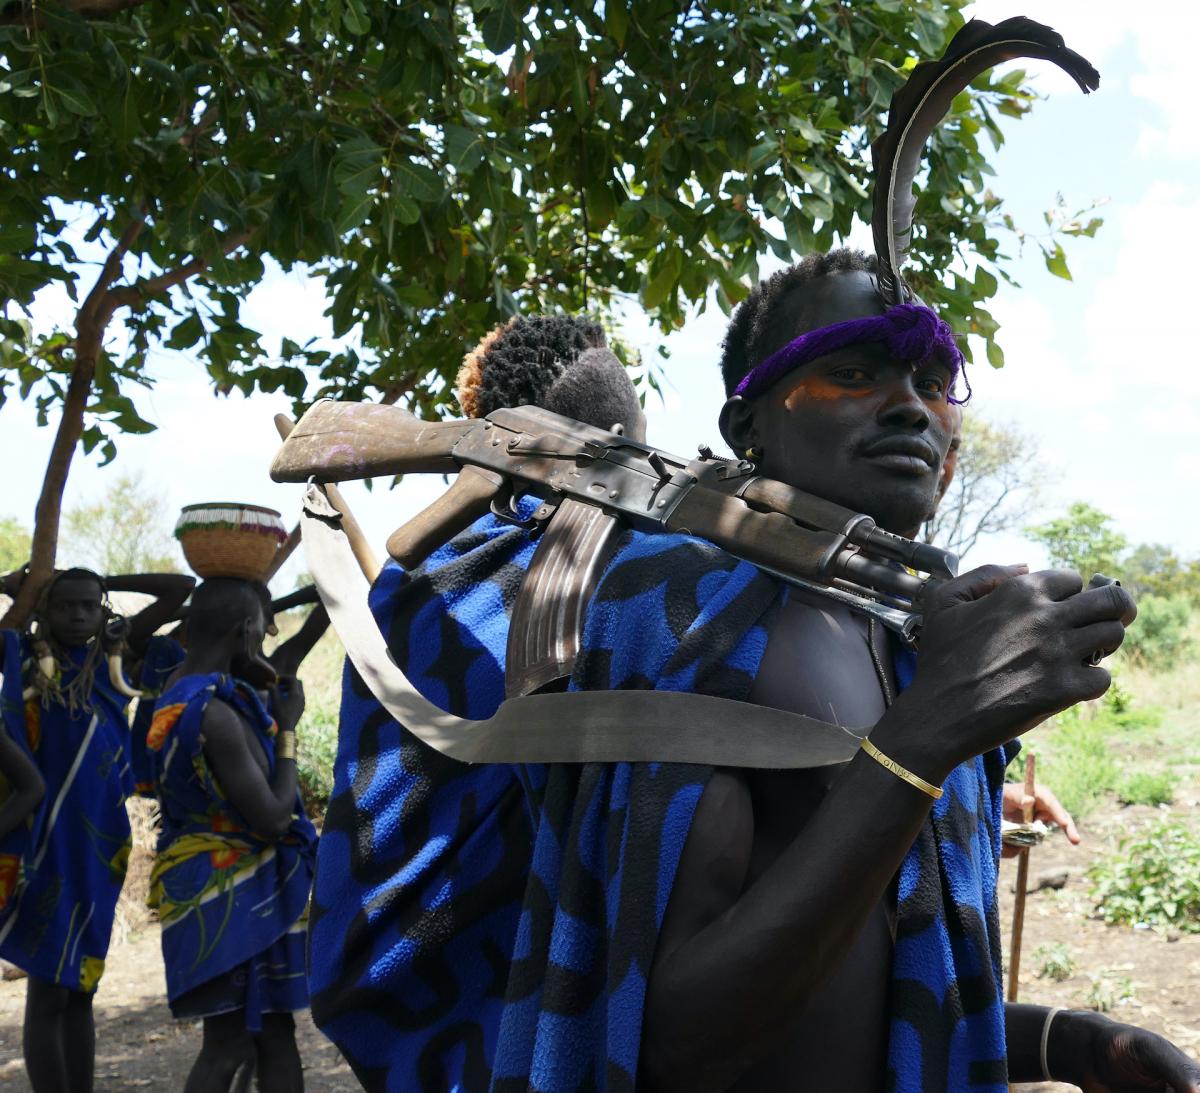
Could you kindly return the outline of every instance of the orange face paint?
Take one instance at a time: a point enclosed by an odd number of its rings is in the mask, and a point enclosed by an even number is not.
[[[806,376],[800,380],[785,398],[784,405],[789,412],[793,412],[798,404],[803,401],[832,401],[846,398],[859,399],[873,394],[873,388],[848,388],[832,382],[822,376]]]

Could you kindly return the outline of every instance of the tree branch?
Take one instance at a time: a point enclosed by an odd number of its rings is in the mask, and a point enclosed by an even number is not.
[[[116,288],[109,293],[111,312],[122,306],[137,306],[148,298],[159,294],[204,271],[212,263],[204,258],[196,258],[181,266],[152,277],[140,279],[129,285]],[[248,230],[231,234],[221,243],[221,255],[228,255],[246,243],[254,233]]]
[[[121,265],[123,258],[138,237],[144,225],[143,213],[127,226],[106,258],[96,282],[78,311],[76,327],[85,326],[94,321],[101,312],[107,294],[113,282],[121,272]]]

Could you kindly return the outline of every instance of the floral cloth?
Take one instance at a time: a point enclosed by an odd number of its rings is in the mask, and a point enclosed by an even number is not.
[[[252,728],[274,773],[276,724],[252,687],[227,675],[209,674],[179,677],[159,698],[147,738],[161,805],[162,831],[151,879],[150,903],[159,910],[169,1000],[173,1003],[193,989],[246,963],[251,980],[246,991],[246,1026],[252,1031],[260,1030],[262,1013],[301,1010],[308,1005],[304,963],[304,929],[317,837],[297,795],[296,810],[287,834],[276,843],[257,837],[220,788],[205,756],[201,729],[205,709],[215,697],[231,705]],[[271,960],[253,959],[274,946]]]

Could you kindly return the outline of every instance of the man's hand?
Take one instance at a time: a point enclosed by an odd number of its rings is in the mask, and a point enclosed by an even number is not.
[[[1084,1093],[1136,1093],[1171,1090],[1175,1093],[1200,1093],[1200,1067],[1164,1038],[1142,1029],[1113,1021],[1098,1014],[1073,1012],[1056,1015],[1055,1024],[1062,1022],[1061,1030],[1052,1026],[1048,1053],[1051,1075],[1078,1084]]]
[[[929,780],[939,782],[959,763],[999,746],[1076,703],[1101,696],[1112,682],[1108,671],[1088,663],[1096,649],[1115,650],[1123,642],[1125,629],[1137,614],[1129,592],[1117,584],[1083,590],[1083,581],[1075,571],[1057,570],[1029,573],[1025,566],[983,566],[934,589],[926,602],[916,678],[872,733],[872,738],[887,755]]]
[[[1026,797],[1022,784],[1006,782],[1003,788],[1002,818],[1016,824],[1024,822],[1026,804],[1032,805],[1032,819],[1055,824],[1062,829],[1069,842],[1078,846],[1081,838],[1072,817],[1049,788],[1040,782],[1035,782],[1034,796]],[[1003,856],[1012,857],[1021,853],[1022,847],[1005,845],[1003,849]]]
[[[282,677],[278,683],[270,688],[272,707],[280,731],[294,730],[302,715],[305,707],[305,696],[302,682],[297,677]]]

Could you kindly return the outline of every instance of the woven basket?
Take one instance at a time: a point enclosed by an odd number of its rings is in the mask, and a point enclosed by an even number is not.
[[[252,580],[264,579],[280,546],[288,537],[277,511],[260,506],[232,503],[206,503],[184,507],[174,531],[187,561],[195,573],[202,578],[231,577]]]

